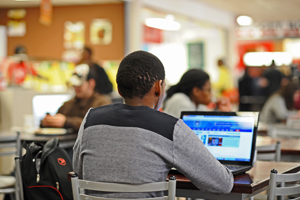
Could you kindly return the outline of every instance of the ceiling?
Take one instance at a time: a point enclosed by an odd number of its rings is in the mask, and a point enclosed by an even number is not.
[[[300,11],[299,13],[300,5],[300,0],[198,0],[217,7],[228,10],[238,15],[247,15],[253,18],[254,21],[268,21],[289,20],[300,20]]]
[[[200,1],[210,5],[218,7],[232,12],[237,15],[247,15],[252,17],[256,21],[265,21],[290,20],[300,20],[300,11],[299,13],[300,5],[300,0],[193,0],[196,1]],[[115,2],[119,2],[122,0],[52,0],[52,5],[70,5],[91,4],[108,3]],[[40,0],[24,1],[4,0],[0,0],[0,7],[16,7],[37,6],[40,4]]]
[[[91,4],[112,3],[118,2],[122,1],[120,0],[51,0],[52,4],[53,5],[57,6],[66,5],[74,5]],[[41,0],[26,0],[28,1],[22,0],[17,1],[13,0],[0,0],[0,7],[24,7],[39,6]]]

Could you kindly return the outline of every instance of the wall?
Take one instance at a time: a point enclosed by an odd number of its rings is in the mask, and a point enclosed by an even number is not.
[[[45,26],[39,23],[39,18],[40,8],[36,7],[24,8],[27,12],[24,20],[26,21],[26,35],[23,37],[8,37],[7,43],[8,47],[7,55],[12,55],[16,46],[22,44],[27,47],[29,56],[38,58],[57,59],[61,59],[64,50],[63,43],[64,25],[65,21],[70,21],[74,22],[81,21],[85,23],[85,43],[93,48],[94,54],[94,58],[97,60],[119,60],[123,58],[124,54],[124,14],[123,3],[116,3],[114,4],[86,5],[74,6],[53,6],[53,20],[51,26]],[[95,45],[91,46],[89,40],[90,30],[90,22],[96,18],[105,18],[110,20],[113,26],[113,39],[111,44],[107,45]],[[9,19],[7,15],[8,8],[0,8],[0,25],[6,25]]]

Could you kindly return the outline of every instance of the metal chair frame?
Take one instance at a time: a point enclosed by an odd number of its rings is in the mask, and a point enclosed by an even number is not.
[[[176,192],[176,178],[173,176],[169,177],[169,181],[149,183],[136,185],[128,184],[111,183],[97,182],[89,181],[78,179],[78,175],[73,172],[70,172],[72,185],[73,197],[74,200],[82,200],[86,199],[93,200],[112,200],[112,198],[97,197],[85,194],[79,192],[79,190],[84,189],[96,191],[109,192],[124,192],[129,193],[145,192],[164,191],[168,191],[168,196],[166,197],[144,198],[147,200],[175,200]],[[117,200],[115,197],[113,200]],[[134,200],[139,200],[138,198]],[[129,199],[124,199],[127,200]]]

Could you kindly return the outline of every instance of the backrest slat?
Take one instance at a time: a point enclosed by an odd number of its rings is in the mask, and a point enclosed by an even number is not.
[[[297,186],[285,187],[280,188],[280,187],[276,189],[274,195],[289,195],[298,194],[300,190],[300,185]]]
[[[80,200],[88,200],[86,199],[91,200],[121,200],[119,199],[112,198],[96,197],[88,195],[82,194],[80,196]],[[155,198],[151,198],[137,199],[140,200],[168,200],[168,198],[166,197],[157,197]],[[121,199],[124,200],[133,200],[131,199]]]
[[[167,190],[168,188],[168,182],[160,182],[144,184],[136,185],[123,184],[113,183],[93,182],[89,181],[78,180],[79,184],[79,187],[82,188],[90,190],[102,191],[109,192],[147,192],[160,191]]]
[[[300,180],[300,172],[296,173],[290,174],[278,174],[276,180],[276,182],[284,182],[282,181],[287,182],[296,181]]]

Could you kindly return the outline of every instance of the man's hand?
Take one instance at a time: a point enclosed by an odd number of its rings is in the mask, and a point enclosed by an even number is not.
[[[47,116],[41,121],[43,122],[41,122],[43,126],[48,127],[62,128],[64,125],[66,121],[66,116],[61,114],[57,114],[53,116],[49,115],[45,115]]]

